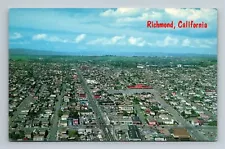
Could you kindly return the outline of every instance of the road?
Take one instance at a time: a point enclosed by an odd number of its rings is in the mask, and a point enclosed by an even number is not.
[[[33,101],[33,97],[30,95],[26,97],[20,104],[17,108],[17,111],[14,112],[12,117],[10,118],[9,119],[9,126],[10,126],[13,120],[17,117],[18,117],[19,113],[23,110],[30,109],[30,102]],[[46,86],[44,85],[43,84],[40,90],[41,91],[43,91],[44,90]]]
[[[191,130],[199,130],[201,129],[214,130],[218,128],[215,126],[203,126],[205,125],[201,126],[190,126],[192,127],[188,126],[178,126],[170,125],[172,126],[168,125],[160,125],[160,127],[168,128],[172,129],[170,128],[189,128]]]
[[[83,76],[80,70],[78,69],[80,68],[76,68],[77,72],[78,75],[81,80],[82,84],[82,86],[83,86],[88,98],[89,102],[91,106],[92,107],[97,119],[97,122],[100,128],[103,132],[105,137],[106,137],[106,141],[115,141],[115,139],[113,135],[111,134],[109,126],[107,126],[103,117],[103,112],[102,114],[101,110],[95,101],[95,100],[85,80],[83,77]]]
[[[141,110],[139,105],[138,104],[134,104],[134,109],[136,110],[137,114],[141,121],[143,125],[147,124],[147,122],[143,113],[142,114],[142,110]]]
[[[58,112],[60,109],[64,94],[65,90],[65,84],[63,84],[61,94],[57,97],[58,99],[58,101],[55,105],[55,110],[54,115],[52,119],[51,125],[50,132],[48,136],[48,141],[58,141],[56,140],[57,138],[58,122],[59,121]]]
[[[172,117],[176,117],[174,118],[182,125],[180,126],[185,126],[183,127],[187,128],[188,131],[192,137],[193,138],[197,141],[207,141],[208,139],[207,137],[197,131],[192,131],[192,125],[183,118],[175,109],[165,102],[165,100],[163,100],[160,96],[160,94],[155,90],[153,88],[151,92],[154,94],[155,97],[168,112],[174,116]]]

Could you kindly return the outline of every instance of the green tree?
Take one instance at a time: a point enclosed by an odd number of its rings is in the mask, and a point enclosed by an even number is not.
[[[58,111],[58,115],[60,118],[63,114],[63,111],[61,110]]]
[[[129,115],[127,111],[123,111],[123,116],[128,116]]]
[[[68,134],[70,138],[71,137],[77,137],[78,135],[77,131],[73,130],[69,130]]]

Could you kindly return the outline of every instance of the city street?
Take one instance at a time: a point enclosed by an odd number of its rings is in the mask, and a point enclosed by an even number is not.
[[[50,132],[48,136],[48,140],[51,141],[57,141],[56,138],[57,138],[58,122],[59,121],[58,112],[60,110],[61,104],[62,103],[65,89],[65,84],[63,84],[62,90],[61,94],[57,97],[58,99],[58,101],[55,106],[55,110],[53,118],[51,124]]]
[[[100,127],[104,133],[105,136],[107,140],[105,141],[114,141],[114,138],[104,120],[103,115],[101,111],[97,105],[97,104],[93,98],[93,96],[87,85],[85,80],[82,75],[79,69],[77,67],[77,71],[78,75],[80,78],[82,82],[82,84],[87,95],[89,102],[91,105],[95,113],[98,123]]]

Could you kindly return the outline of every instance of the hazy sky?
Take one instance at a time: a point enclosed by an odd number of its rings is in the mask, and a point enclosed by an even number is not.
[[[135,9],[131,8],[105,9],[27,9],[9,9],[9,48],[20,48],[46,50],[62,51],[66,52],[88,50],[110,53],[110,51],[119,52],[154,52],[177,53],[189,53],[212,54],[217,54],[217,9]],[[152,29],[146,27],[146,21],[148,20],[166,22],[174,21],[176,26],[178,20],[186,21],[187,20],[192,20],[196,22],[204,22],[208,23],[208,29]]]

